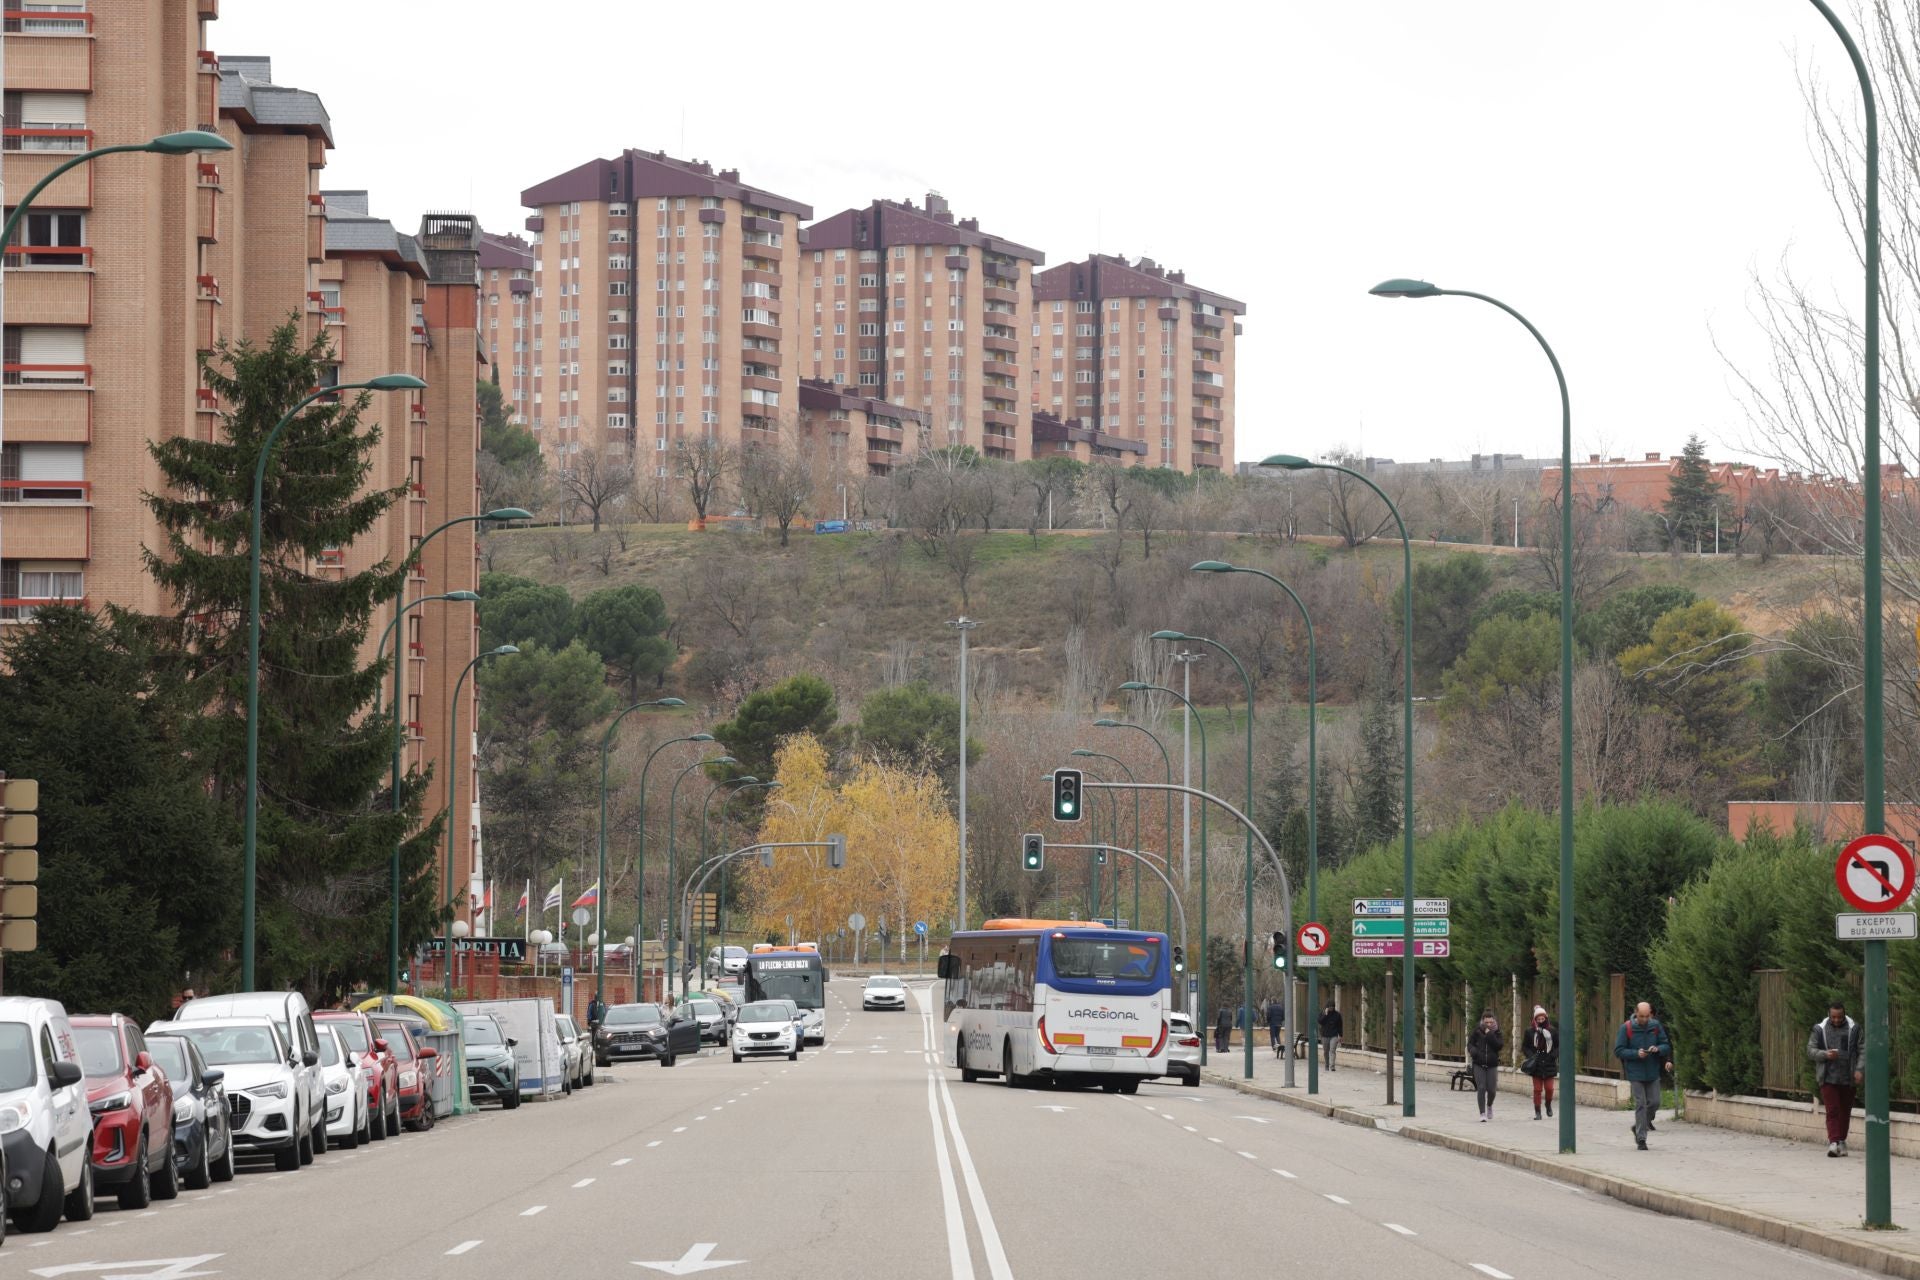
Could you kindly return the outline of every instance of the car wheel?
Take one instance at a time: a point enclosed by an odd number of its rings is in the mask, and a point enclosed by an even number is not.
[[[52,1149],[46,1154],[47,1166],[43,1181],[41,1197],[35,1205],[12,1210],[11,1214],[14,1226],[21,1231],[32,1232],[50,1231],[59,1223],[63,1208],[63,1183]],[[72,1208],[73,1197],[68,1196],[64,1208]],[[83,1180],[91,1168],[83,1162]],[[69,1220],[83,1220],[69,1215]]]
[[[158,1173],[152,1174],[149,1180],[150,1190],[150,1198],[154,1200],[170,1200],[178,1198],[180,1191],[180,1176],[172,1156],[172,1151],[168,1149],[162,1153],[162,1170]]]
[[[963,1038],[956,1041],[956,1062],[960,1070],[962,1083],[972,1083],[979,1079],[980,1074],[967,1066],[967,1058],[965,1042]]]
[[[1024,1081],[1015,1075],[1013,1068],[1013,1062],[1010,1041],[1003,1048],[1002,1082],[1009,1088],[1020,1088],[1024,1087]]]
[[[375,1124],[375,1120],[370,1107],[362,1114],[362,1123],[360,1132],[358,1136],[361,1143],[368,1144],[372,1143]]]
[[[1118,1092],[1123,1095],[1134,1095],[1138,1093],[1141,1081],[1137,1078],[1121,1082],[1118,1087]]]
[[[798,1061],[799,1051],[797,1047],[788,1053],[789,1061]]]
[[[369,1140],[374,1142],[383,1141],[387,1137],[386,1128],[387,1108],[384,1099],[378,1111],[369,1118]]]
[[[188,1189],[201,1190],[210,1186],[213,1179],[209,1148],[211,1144],[211,1131],[203,1125],[199,1147],[199,1158],[185,1176],[185,1185]]]
[[[517,1109],[521,1104],[522,1099],[516,1082],[503,1096],[501,1105],[504,1110]]]
[[[313,1155],[325,1154],[329,1148],[330,1140],[326,1125],[325,1108],[324,1101],[318,1117],[311,1125],[310,1134],[311,1151]]]
[[[306,1129],[301,1132],[295,1143],[299,1164],[303,1166],[312,1164],[315,1157],[313,1130],[310,1124]]]
[[[676,1055],[670,1052],[663,1052],[659,1057],[659,1062],[662,1068],[670,1068],[675,1065]]]
[[[386,1134],[390,1137],[398,1136],[402,1130],[399,1102],[396,1094],[389,1092],[390,1101],[388,1113],[385,1123]]]
[[[275,1169],[281,1173],[297,1171],[302,1165],[299,1139],[295,1139],[274,1153]]]
[[[337,1141],[339,1146],[343,1149],[350,1150],[358,1146],[359,1139],[359,1132],[356,1128],[341,1136]]]
[[[742,1060],[742,1056],[737,1052],[733,1052],[731,1056],[733,1064],[739,1064]]]
[[[146,1173],[149,1149],[147,1135],[142,1131],[134,1158],[135,1173],[117,1193],[117,1200],[123,1210],[140,1210],[148,1207],[153,1197],[151,1179]]]
[[[563,1075],[562,1083],[563,1087],[562,1092],[564,1097],[571,1095],[573,1088],[572,1079],[570,1075]]]
[[[583,1082],[586,1087],[591,1087],[595,1084],[594,1072],[591,1066],[587,1070],[584,1077]]]
[[[229,1182],[234,1179],[236,1172],[236,1159],[232,1135],[229,1131],[225,1149],[220,1159],[211,1166],[211,1179],[216,1182]]]
[[[1196,1069],[1196,1071],[1184,1077],[1182,1082],[1184,1087],[1198,1088],[1200,1084],[1200,1078]]]

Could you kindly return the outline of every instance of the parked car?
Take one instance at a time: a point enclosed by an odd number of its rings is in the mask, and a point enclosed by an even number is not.
[[[1189,1013],[1175,1011],[1168,1014],[1167,1076],[1180,1078],[1185,1087],[1198,1087],[1200,1083],[1201,1040],[1194,1028]]]
[[[383,1038],[377,1035],[367,1014],[355,1011],[330,1010],[314,1012],[315,1025],[323,1028],[330,1026],[339,1032],[364,1066],[370,1068],[369,1095],[372,1121],[369,1127],[373,1140],[380,1141],[401,1131],[398,1083],[399,1067],[394,1054]]]
[[[733,1062],[738,1063],[745,1057],[781,1054],[792,1060],[798,1059],[803,1033],[802,1026],[794,1016],[794,1010],[788,1001],[757,1001],[744,1006],[732,1030],[730,1043]]]
[[[747,949],[736,946],[715,946],[710,950],[706,962],[706,976],[710,979],[717,979],[725,975],[738,975],[744,973],[748,956]]]
[[[178,1036],[197,1044],[208,1066],[224,1070],[233,1140],[241,1151],[272,1153],[278,1171],[291,1172],[312,1161],[311,1147],[306,1137],[313,1127],[294,1067],[292,1050],[271,1018],[262,1017],[224,1017],[198,1021],[158,1022],[149,1027],[150,1034]]]
[[[720,1044],[727,1044],[729,1033],[729,1020],[722,1005],[714,999],[695,997],[682,1002],[681,1007],[689,1011],[698,1025],[700,1042]]]
[[[11,1224],[22,1231],[51,1231],[63,1217],[74,1223],[93,1217],[94,1187],[88,1139],[91,1125],[84,1071],[67,1014],[59,1001],[22,997],[0,997],[0,1148],[4,1148],[5,1203]]]
[[[554,1024],[566,1065],[562,1073],[567,1093],[574,1087],[586,1087],[593,1083],[592,1073],[595,1062],[588,1039],[582,1035],[569,1015],[555,1014]]]
[[[368,1099],[371,1068],[361,1065],[337,1026],[317,1023],[320,1060],[326,1110],[322,1122],[331,1143],[337,1143],[347,1149],[354,1149],[363,1141],[370,1142],[371,1110]]]
[[[465,1056],[469,1094],[475,1102],[497,1101],[505,1110],[520,1106],[521,1098],[516,1058],[513,1050],[517,1040],[506,1035],[501,1026],[490,1014],[468,1013],[461,1019],[461,1035]]]
[[[230,1181],[235,1175],[236,1163],[223,1070],[207,1065],[196,1043],[181,1037],[155,1033],[147,1041],[148,1051],[173,1084],[174,1098],[172,1143],[174,1163],[186,1188],[201,1191],[216,1181]]]
[[[175,1021],[197,1021],[227,1017],[266,1017],[275,1023],[288,1049],[288,1060],[302,1100],[301,1112],[310,1130],[302,1135],[303,1163],[310,1163],[314,1154],[327,1150],[327,1134],[323,1121],[324,1107],[318,1062],[318,1032],[305,997],[295,991],[238,993],[201,997],[183,1002],[174,1012]]]
[[[672,1067],[681,1053],[697,1054],[701,1045],[699,1024],[685,1012],[669,1019],[659,1004],[637,1003],[611,1006],[597,1034],[594,1047],[597,1066],[609,1067],[616,1061],[656,1058],[663,1067]]]
[[[397,1081],[400,1119],[405,1128],[423,1132],[432,1128],[435,1120],[432,1095],[435,1049],[417,1044],[405,1019],[372,1014],[371,1021],[394,1055],[399,1068]]]
[[[116,1191],[121,1208],[144,1209],[155,1199],[173,1199],[179,1195],[179,1179],[173,1156],[173,1088],[151,1056],[139,1027],[121,1014],[75,1016],[71,1021],[87,1083],[89,1107],[94,1121],[92,1148],[93,1180],[96,1188]]]
[[[863,1011],[894,1009],[905,1011],[907,1004],[907,993],[903,982],[897,977],[889,975],[874,975],[866,979],[862,992]]]

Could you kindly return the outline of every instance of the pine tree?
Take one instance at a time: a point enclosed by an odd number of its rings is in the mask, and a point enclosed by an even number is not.
[[[1696,434],[1689,439],[1669,480],[1669,493],[1664,507],[1670,544],[1678,547],[1693,546],[1711,538],[1721,488],[1713,479],[1704,444]]]
[[[1354,783],[1352,805],[1353,839],[1358,851],[1390,842],[1400,833],[1402,757],[1394,706],[1380,692],[1384,685],[1376,682],[1375,694],[1368,699],[1361,726],[1361,758],[1359,775]]]
[[[396,841],[401,842],[403,938],[424,936],[439,913],[434,857],[441,820],[418,827],[427,778],[409,773],[395,813],[388,785],[394,721],[377,711],[386,663],[362,666],[358,657],[376,610],[401,590],[405,568],[387,562],[335,579],[310,577],[301,561],[371,533],[404,490],[367,488],[380,428],[360,420],[371,399],[364,394],[351,402],[315,402],[290,423],[277,441],[263,488],[258,864],[258,971],[265,988],[293,983],[320,994],[384,972],[389,912],[389,863]],[[225,343],[201,361],[206,384],[227,407],[220,439],[173,437],[149,445],[167,487],[144,498],[166,535],[164,548],[143,550],[148,570],[178,608],[159,628],[186,671],[209,733],[209,768],[217,801],[235,815],[244,809],[250,519],[253,476],[262,441],[291,407],[331,372],[332,354],[324,339],[305,346],[292,319],[261,345]]]

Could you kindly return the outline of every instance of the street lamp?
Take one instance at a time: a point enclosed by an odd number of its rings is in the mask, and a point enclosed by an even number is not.
[[[401,809],[400,783],[404,730],[400,707],[401,659],[396,635],[399,624],[406,613],[416,606],[435,601],[476,602],[480,597],[474,592],[462,590],[420,597],[412,601],[398,604],[393,619],[389,622],[376,651],[384,653],[389,638],[394,638],[395,691],[393,704],[394,734],[390,791],[393,811],[397,814]],[[390,919],[388,992],[398,992],[400,949],[400,834],[396,832],[394,849],[390,861]]]
[[[1172,778],[1169,754],[1157,735],[1142,725],[1105,718],[1094,720],[1094,727],[1132,729],[1142,733],[1152,742],[1162,755],[1166,781],[1171,786]],[[1166,794],[1166,828],[1164,854],[1171,869],[1172,825],[1172,792]],[[1172,891],[1169,884],[1166,891],[1165,908],[1163,912],[1163,925],[1170,927],[1172,922]],[[1136,927],[1140,913],[1138,899],[1139,881],[1135,876],[1135,911]]]
[[[232,150],[232,144],[216,133],[200,130],[190,130],[159,135],[144,143],[107,145],[80,153],[54,167],[28,190],[0,230],[0,245],[11,246],[19,224],[30,206],[43,190],[61,175],[80,165],[109,154],[126,153],[147,153],[164,155],[211,154]]]
[[[676,775],[669,792],[669,846],[666,890],[668,895],[665,910],[666,927],[663,937],[666,946],[663,996],[671,994],[671,978],[675,957],[673,949],[673,931],[676,913],[674,904],[675,896],[677,841],[677,794],[680,783],[693,769],[720,765],[730,766],[739,763],[729,754],[693,762],[681,769]]]
[[[1208,927],[1208,804],[1200,805],[1200,829],[1201,833],[1199,934],[1201,946],[1195,977],[1198,999],[1194,1014],[1200,1022],[1201,1062],[1204,1067],[1208,1059],[1208,1036],[1203,1025],[1207,1016],[1209,935]],[[1128,681],[1118,686],[1121,691],[1165,693],[1180,700],[1187,709],[1192,722],[1199,730],[1201,766],[1201,791],[1208,791],[1208,759],[1207,738],[1204,722],[1191,702],[1184,694],[1168,687],[1148,682]],[[1171,850],[1167,853],[1171,864]]]
[[[1232,565],[1223,561],[1209,560],[1191,565],[1192,571],[1211,573],[1250,573],[1265,578],[1281,588],[1299,609],[1307,631],[1309,736],[1307,806],[1307,829],[1309,849],[1308,884],[1308,919],[1317,920],[1317,878],[1319,855],[1317,840],[1317,658],[1312,620],[1304,604],[1288,584],[1264,570]],[[1307,978],[1309,1014],[1308,1094],[1318,1093],[1318,967],[1309,969]]]
[[[1367,476],[1345,467],[1314,462],[1296,455],[1274,454],[1259,464],[1294,471],[1313,469],[1335,471],[1362,482],[1387,506],[1400,532],[1403,545],[1403,691],[1404,713],[1403,809],[1403,918],[1405,925],[1402,973],[1403,992],[1402,1027],[1403,1083],[1402,1092],[1403,1116],[1415,1116],[1415,1002],[1413,998],[1415,969],[1413,926],[1414,890],[1414,732],[1412,650],[1413,646],[1411,545],[1401,513],[1389,498]],[[1571,1010],[1562,1009],[1562,1027]]]
[[[744,784],[739,786],[723,800],[720,811],[724,823],[728,805],[741,794],[749,790],[764,788],[770,790],[779,788],[784,785],[776,780],[761,781],[753,780],[742,780]],[[701,864],[705,863],[708,857],[707,822],[707,813],[703,807],[701,843]],[[704,956],[707,940],[705,918],[703,913],[699,946],[695,956]],[[725,893],[725,864],[722,864],[722,898]],[[683,968],[683,998],[687,989],[687,975]]]
[[[1099,906],[1103,891],[1101,886],[1099,870],[1101,855],[1096,851],[1090,851],[1087,867],[1087,917],[1090,921],[1100,919]],[[1093,796],[1099,793],[1088,791],[1083,796],[1085,816],[1088,822],[1090,842],[1094,846],[1102,842]],[[1109,843],[1117,846],[1119,842],[1118,823],[1119,796],[1110,793],[1105,797],[1109,813]],[[1098,782],[1106,782],[1104,774],[1089,768],[1082,770],[1086,777]]]
[[[599,903],[604,903],[607,895],[607,779],[609,750],[613,736],[620,723],[628,714],[646,707],[680,707],[686,704],[676,696],[635,703],[621,711],[605,731],[600,748],[600,792],[598,858]],[[596,985],[595,1004],[604,1009],[604,940],[597,940],[595,956]],[[641,820],[644,831],[644,794]]]
[[[639,797],[638,844],[636,862],[636,937],[644,941],[644,874],[646,839],[646,798],[648,773],[655,757],[663,750],[675,744],[689,742],[706,743],[714,741],[713,736],[704,732],[670,739],[656,746],[648,755],[641,771]],[[641,999],[640,985],[643,979],[643,970],[637,952],[635,958],[636,1000]]]
[[[716,781],[701,802],[700,861],[704,861],[708,852],[707,839],[709,807],[712,797],[724,787],[743,787],[765,785],[752,774],[740,777]],[[679,914],[672,909],[680,893],[670,864],[668,891],[670,912],[668,946],[669,954],[673,955],[674,939],[672,931]],[[682,965],[682,992],[683,998],[688,988],[688,966]],[[689,939],[681,938],[682,944]]]
[[[967,888],[968,815],[968,710],[970,701],[967,674],[967,664],[969,633],[981,624],[963,615],[944,624],[958,632],[959,638],[959,750],[958,775],[958,856],[956,930],[964,931],[968,924]]]
[[[444,978],[445,999],[451,1002],[454,924],[453,913],[453,871],[456,835],[462,830],[471,831],[471,824],[459,822],[457,807],[457,786],[459,769],[450,767],[448,774],[448,837],[446,861],[444,872],[444,908],[447,925]],[[449,709],[449,749],[456,761],[458,756],[452,745],[457,741],[457,720],[462,687],[468,674],[482,662],[489,658],[520,653],[515,645],[502,645],[480,654],[468,662],[457,679]]]
[[[362,382],[315,389],[295,403],[268,433],[262,443],[256,463],[252,495],[249,596],[249,650],[247,696],[246,783],[243,840],[243,916],[242,989],[255,990],[258,782],[258,723],[262,514],[264,472],[279,433],[311,402],[347,390],[377,391],[426,388],[424,380],[409,374],[387,374]]]
[[[1574,568],[1572,453],[1569,393],[1560,362],[1542,333],[1523,315],[1501,300],[1474,291],[1445,289],[1423,281],[1393,278],[1371,288],[1372,295],[1393,298],[1464,297],[1482,301],[1508,314],[1526,328],[1547,356],[1558,385],[1562,408],[1560,512],[1560,772],[1559,1009],[1563,1029],[1574,1010],[1574,906],[1573,656]],[[1576,1126],[1576,1064],[1570,1055],[1562,1055],[1559,1084],[1561,1096],[1558,1139],[1561,1153],[1575,1152]],[[1406,944],[1410,951],[1414,942],[1409,922]],[[1412,589],[1410,577],[1406,589],[1410,601]],[[1413,643],[1409,626],[1407,645]],[[1411,903],[1406,916],[1411,921]]]
[[[1131,783],[1135,781],[1135,775],[1129,766],[1119,758],[1109,754],[1080,748],[1070,751],[1071,756],[1083,758],[1097,758],[1110,761],[1122,769]],[[1140,847],[1141,793],[1135,789],[1133,797],[1135,801],[1135,816],[1132,847],[1137,851]],[[1118,917],[1120,864],[1116,861],[1113,874],[1114,892],[1114,916]],[[1138,928],[1138,907],[1137,903],[1138,881],[1137,873],[1134,877],[1136,895],[1135,918],[1131,923]],[[1118,810],[1116,805],[1114,822],[1117,829]]]

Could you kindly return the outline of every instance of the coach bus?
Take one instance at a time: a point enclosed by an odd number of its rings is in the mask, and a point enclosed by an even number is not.
[[[827,976],[823,958],[817,950],[784,949],[761,951],[757,949],[747,957],[743,994],[745,1003],[771,999],[790,999],[799,1007],[805,1017],[805,1041],[824,1044],[824,1001]]]
[[[956,933],[936,972],[944,982],[944,1061],[969,1081],[992,1075],[1015,1087],[1030,1083],[1094,1084],[1110,1092],[1136,1093],[1141,1080],[1165,1075],[1169,1010],[1172,1006],[1168,939],[1165,934],[1111,929],[1089,921],[988,920],[981,930]]]

